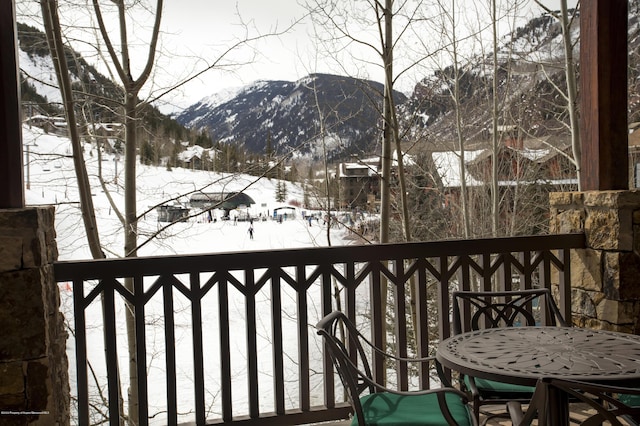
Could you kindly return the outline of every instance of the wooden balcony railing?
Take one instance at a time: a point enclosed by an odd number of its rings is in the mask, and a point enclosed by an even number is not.
[[[55,263],[56,281],[72,283],[75,359],[73,392],[77,400],[73,414],[81,425],[106,421],[116,424],[125,416],[131,377],[137,377],[140,425],[185,423],[206,424],[270,424],[287,425],[346,419],[349,410],[340,386],[313,325],[331,310],[340,309],[370,332],[372,341],[392,347],[398,354],[424,356],[432,352],[436,342],[450,334],[450,292],[454,289],[519,289],[552,286],[564,315],[570,317],[570,250],[584,247],[584,235],[562,235],[285,250],[86,261],[68,261]],[[377,378],[407,386],[429,386],[430,372],[398,371],[389,379],[386,366],[376,365]],[[135,315],[130,325],[136,343],[133,367],[130,371],[124,310],[128,309]],[[385,303],[381,302],[387,288]]]

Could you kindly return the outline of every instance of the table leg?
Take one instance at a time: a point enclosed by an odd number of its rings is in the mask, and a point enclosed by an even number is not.
[[[548,408],[547,424],[554,426],[568,426],[570,422],[568,399],[566,393],[552,386],[548,388],[547,398]]]

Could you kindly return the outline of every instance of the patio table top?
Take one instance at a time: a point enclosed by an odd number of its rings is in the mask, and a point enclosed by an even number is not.
[[[533,386],[540,377],[552,377],[612,384],[637,386],[640,381],[640,336],[609,331],[572,327],[510,327],[487,329],[463,333],[444,340],[439,344],[436,357],[442,365],[465,374],[477,377],[511,383]]]

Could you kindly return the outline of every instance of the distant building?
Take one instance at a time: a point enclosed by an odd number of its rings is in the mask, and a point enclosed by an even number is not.
[[[247,208],[256,203],[250,196],[242,192],[199,192],[191,195],[189,203],[192,208],[210,209],[217,208],[225,211],[225,216],[228,216],[229,211],[239,208]]]
[[[156,208],[158,215],[158,222],[173,222],[182,221],[186,222],[188,219],[189,209],[181,206],[174,206],[164,205]]]
[[[288,219],[292,219],[296,217],[296,208],[292,206],[281,206],[273,209],[273,219],[278,220],[286,218]]]
[[[185,150],[178,154],[178,160],[183,168],[186,168],[194,170],[211,170],[212,166],[217,155],[217,151],[214,149],[207,149],[197,145],[187,146]],[[185,146],[184,142],[180,143]],[[185,143],[188,145],[188,142]]]
[[[563,140],[552,140],[548,137],[520,140],[514,144],[515,139],[507,138],[497,151],[498,167],[498,180],[500,184],[510,186],[509,182],[529,183],[542,182],[547,185],[556,185],[560,188],[567,183],[577,184],[575,166],[571,163],[572,152],[570,144]],[[487,148],[465,162],[467,171],[477,180],[483,182],[490,182],[491,178],[493,158],[493,153],[491,149]]]
[[[43,129],[46,133],[55,134],[65,136],[68,134],[67,123],[65,117],[55,117],[44,115],[37,114],[39,115],[33,115],[29,117],[25,120],[25,124],[32,126],[39,127]]]
[[[375,210],[379,202],[380,192],[380,182],[381,164],[380,157],[369,158],[371,159],[355,160],[351,162],[340,163],[337,174],[340,188],[340,207],[349,209],[358,208],[369,210]]]

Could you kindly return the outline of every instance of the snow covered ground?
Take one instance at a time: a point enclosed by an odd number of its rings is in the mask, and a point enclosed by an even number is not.
[[[28,185],[26,200],[28,205],[56,204],[56,229],[60,260],[91,258],[82,227],[70,142],[67,138],[43,133],[42,129],[24,127],[25,161],[25,180]],[[157,240],[146,245],[140,250],[139,255],[183,254],[319,246],[327,246],[326,229],[316,222],[310,227],[302,218],[303,209],[296,208],[296,219],[283,221],[254,221],[254,239],[250,239],[247,222],[222,221],[208,222],[206,215],[175,225],[164,232]],[[190,192],[201,190],[207,192],[226,191],[243,191],[257,202],[248,209],[253,216],[272,216],[273,209],[287,204],[275,202],[277,180],[238,174],[232,175],[175,168],[169,172],[163,167],[153,167],[137,164],[138,212],[144,215],[139,224],[141,231],[140,243],[166,223],[157,221],[157,213],[154,207],[170,200],[169,204],[187,205]],[[84,154],[93,190],[93,199],[102,243],[107,249],[107,257],[122,257],[123,246],[121,225],[98,182],[98,156],[96,150],[86,144]],[[114,155],[103,154],[101,172],[116,203],[122,208],[124,172],[122,162],[115,160]],[[303,191],[300,185],[287,182],[288,200],[302,204]],[[331,245],[345,245],[344,230],[336,229],[331,231]]]
[[[281,222],[274,220],[254,220],[253,240],[248,233],[249,222],[222,220],[212,222],[204,215],[174,225],[141,249],[138,255],[186,254],[322,246],[327,246],[326,228],[314,220],[311,227],[302,218],[302,210],[296,209],[296,218],[289,217]],[[90,258],[81,218],[70,143],[67,138],[43,133],[40,129],[24,127],[26,194],[27,205],[55,204],[57,241],[60,261]],[[276,180],[258,179],[245,175],[226,175],[175,168],[171,171],[138,164],[138,210],[140,214],[148,210],[139,225],[143,235],[150,235],[167,223],[158,221],[154,207],[169,199],[185,204],[189,193],[200,188],[209,191],[243,191],[257,202],[249,208],[252,216],[271,216],[274,208],[283,205],[275,201]],[[193,411],[193,364],[189,302],[176,293],[175,297],[178,374],[179,412]],[[99,162],[96,150],[87,145],[84,154],[93,190],[93,199],[102,243],[108,258],[121,256],[123,248],[121,224],[98,183]],[[150,391],[150,412],[163,412],[166,396],[164,375],[162,301],[160,297],[149,303],[146,314],[150,321],[158,323],[148,331],[147,345],[149,352],[148,381]],[[219,382],[218,333],[213,325],[218,323],[216,294],[212,291],[203,313],[207,391],[207,403],[214,417],[219,410],[216,386]],[[98,387],[105,387],[104,342],[101,329],[102,311],[98,302],[87,310],[89,358],[102,385],[91,385],[95,394]],[[263,411],[273,411],[271,393],[272,385],[269,323],[261,325],[258,341],[260,348],[261,389],[260,398]],[[119,187],[124,177],[122,164],[112,155],[104,155],[100,170],[117,205],[123,206],[123,189]],[[230,300],[232,323],[238,325],[231,333],[233,348],[243,355],[246,342],[243,296],[231,291]],[[242,410],[246,403],[246,359],[233,356],[234,410]],[[285,324],[295,328],[295,294],[284,297],[283,313]],[[63,282],[60,287],[63,310],[68,321],[73,318],[71,287]],[[118,342],[123,379],[126,384],[126,336],[120,319]],[[72,392],[75,392],[75,342],[70,338],[68,346]],[[349,244],[345,229],[331,229],[331,245]],[[303,198],[302,187],[287,182],[288,199],[301,203]],[[259,317],[270,318],[268,295],[267,291],[259,296],[266,303],[258,308]],[[297,381],[287,384],[287,392],[293,400],[297,394]],[[289,338],[285,344],[294,355],[297,343]],[[296,376],[296,364],[287,360],[287,371]],[[153,424],[165,424],[166,420],[161,413],[153,420]],[[180,421],[192,420],[191,413],[180,417]],[[117,313],[122,318],[123,307],[121,303]],[[317,390],[319,399],[322,386]]]

